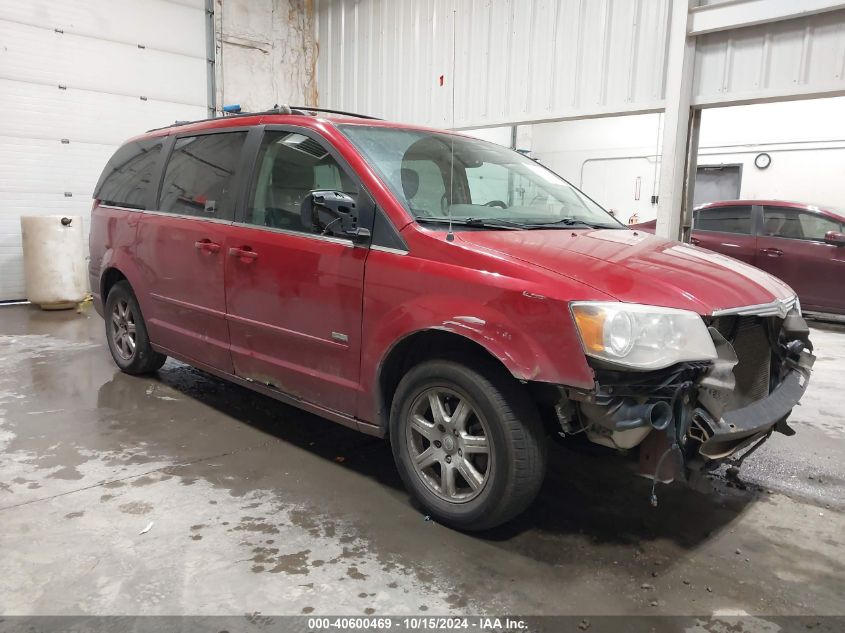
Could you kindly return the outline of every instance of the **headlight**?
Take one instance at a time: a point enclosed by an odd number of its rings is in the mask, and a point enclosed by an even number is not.
[[[694,312],[653,306],[615,302],[577,302],[570,305],[585,353],[589,356],[627,367],[639,369],[660,369],[683,361],[716,359],[717,355],[713,341],[702,318]]]

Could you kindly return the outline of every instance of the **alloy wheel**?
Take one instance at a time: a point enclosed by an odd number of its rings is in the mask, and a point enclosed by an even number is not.
[[[135,353],[136,347],[136,322],[134,313],[128,302],[124,299],[119,299],[113,306],[111,317],[111,329],[112,339],[115,348],[119,355],[125,360],[130,360]]]
[[[468,398],[451,389],[443,387],[428,388],[417,396],[411,405],[406,434],[411,461],[416,472],[427,488],[441,499],[453,503],[467,502],[479,495],[488,481],[492,465],[489,428],[483,417]]]

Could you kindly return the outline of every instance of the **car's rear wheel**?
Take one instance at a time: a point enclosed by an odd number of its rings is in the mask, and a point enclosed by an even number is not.
[[[137,299],[127,281],[120,281],[111,287],[106,301],[105,314],[107,340],[112,357],[120,369],[129,374],[141,374],[153,372],[160,368],[166,360],[166,355],[157,352],[151,347],[145,323]]]
[[[414,366],[401,381],[394,396],[390,424],[391,445],[399,472],[407,488],[431,516],[443,523],[459,529],[476,530],[491,528],[507,521],[523,511],[537,495],[545,473],[546,439],[535,407],[519,384],[503,370],[488,362],[433,360]]]

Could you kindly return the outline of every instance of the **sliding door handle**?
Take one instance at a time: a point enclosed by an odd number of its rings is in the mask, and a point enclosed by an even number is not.
[[[230,256],[237,257],[241,261],[245,263],[250,263],[255,260],[258,256],[257,252],[253,251],[250,247],[245,247],[237,248],[229,248],[228,252]]]
[[[221,247],[220,244],[215,243],[208,239],[204,239],[195,242],[194,245],[196,249],[202,252],[210,254],[214,254],[220,251]]]

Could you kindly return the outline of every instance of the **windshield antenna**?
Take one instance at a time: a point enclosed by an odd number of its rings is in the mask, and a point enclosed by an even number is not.
[[[453,35],[451,84],[451,123],[450,146],[450,184],[448,214],[448,230],[446,238],[450,243],[454,240],[452,221],[452,212],[454,181],[454,139],[455,117],[455,78],[456,56],[456,9],[453,8]]]

